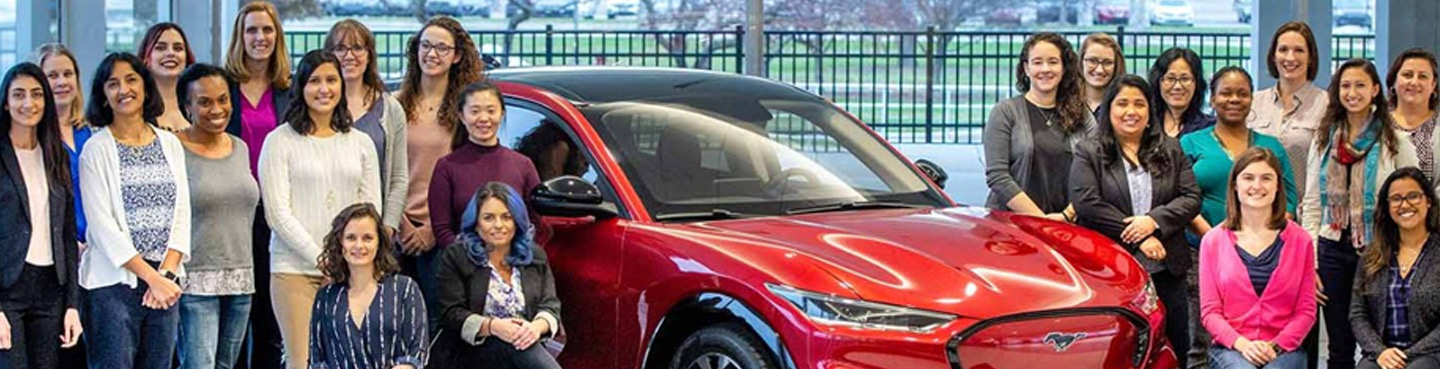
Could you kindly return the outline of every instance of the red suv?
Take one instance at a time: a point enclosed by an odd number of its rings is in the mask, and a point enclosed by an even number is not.
[[[1174,354],[1163,340],[1162,309],[1145,272],[1127,253],[1097,233],[1061,223],[958,205],[870,128],[825,99],[794,87],[758,78],[704,71],[648,68],[525,68],[491,72],[505,94],[507,111],[501,134],[503,143],[533,158],[545,184],[531,194],[531,204],[543,217],[545,244],[564,306],[563,325],[569,341],[559,359],[565,368],[724,369],[799,368],[1175,368]]]

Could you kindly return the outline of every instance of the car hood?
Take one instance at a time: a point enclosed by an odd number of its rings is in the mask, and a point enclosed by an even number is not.
[[[689,224],[685,227],[787,250],[786,257],[806,262],[825,271],[861,299],[952,313],[980,319],[1022,312],[1084,306],[1113,306],[1127,304],[1144,285],[1144,272],[1133,259],[1107,239],[1091,231],[1050,221],[975,208],[899,209],[850,211]]]

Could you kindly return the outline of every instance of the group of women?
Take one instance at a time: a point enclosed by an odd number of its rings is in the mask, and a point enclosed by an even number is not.
[[[1429,50],[1411,49],[1396,57],[1383,81],[1371,61],[1347,60],[1334,71],[1327,90],[1312,85],[1320,67],[1314,35],[1306,23],[1290,21],[1275,32],[1265,59],[1269,74],[1279,82],[1258,92],[1250,72],[1233,66],[1205,75],[1202,57],[1187,48],[1172,48],[1162,53],[1144,76],[1128,75],[1122,50],[1111,36],[1093,33],[1075,50],[1065,38],[1053,33],[1035,34],[1024,45],[1016,70],[1018,96],[995,105],[984,132],[989,207],[1074,223],[1098,231],[1129,250],[1149,276],[1165,311],[1165,333],[1184,366],[1191,368],[1313,368],[1317,363],[1318,318],[1323,317],[1328,343],[1327,368],[1440,368],[1440,273],[1431,273],[1440,241],[1433,176],[1440,137],[1436,135],[1436,58]],[[1202,110],[1208,95],[1210,115]]]
[[[197,64],[183,30],[171,22],[151,26],[136,53],[110,53],[94,70],[89,96],[81,92],[81,69],[72,53],[58,43],[42,46],[31,61],[12,67],[0,83],[0,179],[0,289],[0,367],[57,368],[61,350],[81,345],[91,368],[344,368],[404,368],[447,367],[474,360],[526,368],[559,367],[544,343],[560,332],[560,302],[523,195],[540,184],[531,159],[502,145],[497,135],[505,112],[498,87],[486,81],[476,47],[458,21],[445,17],[432,18],[408,43],[405,81],[396,95],[389,94],[379,77],[375,36],[361,23],[349,19],[333,25],[321,49],[307,52],[292,69],[276,7],[259,0],[240,9],[224,65]]]

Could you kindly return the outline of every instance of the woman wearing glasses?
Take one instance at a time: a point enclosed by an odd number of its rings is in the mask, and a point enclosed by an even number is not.
[[[1364,356],[1359,368],[1408,369],[1440,369],[1440,336],[1435,328],[1440,318],[1440,274],[1432,271],[1440,262],[1440,240],[1434,236],[1440,229],[1440,214],[1431,182],[1415,167],[1396,170],[1383,184],[1377,197],[1375,238],[1363,254],[1361,268],[1354,282],[1354,294],[1349,319]]]
[[[1126,64],[1122,50],[1114,38],[1100,31],[1087,36],[1081,44],[1082,74],[1084,81],[1084,95],[1090,111],[1098,114],[1105,91],[1118,76],[1126,75]]]
[[[452,18],[442,16],[431,19],[409,42],[407,50],[408,61],[405,76],[397,97],[408,121],[407,144],[409,183],[404,210],[405,217],[400,223],[400,239],[404,258],[402,264],[410,264],[425,297],[427,308],[435,309],[435,273],[434,266],[436,240],[428,207],[428,191],[434,169],[439,159],[450,152],[453,134],[460,123],[459,95],[466,85],[483,80],[483,67],[474,44],[459,22]],[[439,320],[432,319],[431,329]]]
[[[379,209],[383,215],[381,227],[388,239],[393,239],[398,231],[403,213],[405,195],[408,190],[409,174],[406,167],[408,155],[406,149],[407,132],[405,111],[394,97],[387,93],[378,71],[375,37],[365,25],[353,19],[346,19],[335,24],[328,33],[325,42],[326,48],[331,51],[340,62],[347,103],[346,107],[354,121],[354,128],[369,135],[375,146],[379,157],[382,201]]]
[[[1171,48],[1161,54],[1149,71],[1148,78],[1151,88],[1150,99],[1155,102],[1152,113],[1161,116],[1163,132],[1166,136],[1176,138],[1214,125],[1216,120],[1213,115],[1206,114],[1201,111],[1206,85],[1200,58],[1195,52],[1185,48]]]

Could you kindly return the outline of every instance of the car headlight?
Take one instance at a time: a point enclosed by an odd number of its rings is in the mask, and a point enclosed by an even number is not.
[[[1146,315],[1152,314],[1158,310],[1159,306],[1159,298],[1154,285],[1152,281],[1147,280],[1146,284],[1141,294],[1137,296],[1133,302],[1134,306],[1140,309]]]
[[[766,283],[767,288],[776,295],[790,302],[813,322],[826,325],[845,326],[866,329],[901,330],[922,333],[927,333],[958,317],[954,315],[840,297],[796,289],[792,287]]]

